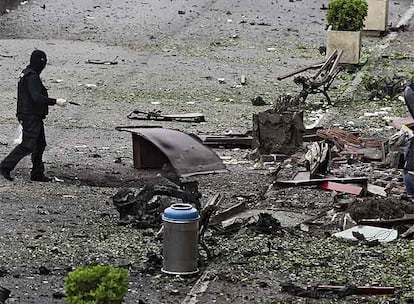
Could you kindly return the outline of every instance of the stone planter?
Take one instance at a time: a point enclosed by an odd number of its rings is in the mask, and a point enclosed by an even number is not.
[[[327,50],[326,54],[328,58],[335,49],[344,50],[339,63],[355,64],[359,63],[361,47],[361,32],[345,31],[337,31],[327,30]]]
[[[380,33],[385,31],[387,26],[388,20],[389,0],[367,0],[368,4],[368,13],[364,25],[364,34],[372,32],[375,33]]]

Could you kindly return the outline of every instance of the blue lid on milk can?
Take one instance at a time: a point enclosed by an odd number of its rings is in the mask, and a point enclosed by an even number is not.
[[[163,220],[171,222],[190,222],[197,221],[199,218],[199,214],[197,209],[193,207],[192,206],[191,204],[181,203],[177,203],[179,204],[174,204],[169,207],[165,209],[162,218]]]

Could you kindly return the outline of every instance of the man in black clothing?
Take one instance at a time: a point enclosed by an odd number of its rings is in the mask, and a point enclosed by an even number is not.
[[[403,179],[406,186],[407,196],[414,199],[414,137],[411,137],[409,143],[408,148],[406,152],[405,159],[405,163],[403,173]],[[410,114],[414,117],[414,82],[405,88],[404,94],[404,98]]]
[[[32,52],[30,59],[30,64],[23,70],[18,83],[17,106],[17,117],[23,128],[23,134],[22,141],[0,164],[0,174],[8,180],[13,181],[10,173],[16,166],[21,159],[30,154],[31,154],[32,162],[31,180],[35,181],[47,182],[51,179],[44,175],[45,170],[42,158],[46,145],[43,120],[48,113],[48,107],[56,104],[62,107],[66,105],[66,100],[59,98],[57,99],[49,98],[47,91],[40,78],[40,74],[45,67],[47,62],[46,54],[40,50],[36,50]]]

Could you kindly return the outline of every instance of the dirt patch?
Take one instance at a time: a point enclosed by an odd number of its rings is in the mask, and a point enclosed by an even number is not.
[[[355,221],[358,221],[362,219],[374,219],[378,218],[385,219],[390,219],[403,217],[406,214],[410,214],[414,213],[414,204],[410,201],[406,201],[396,198],[377,199],[373,198],[369,198],[362,201],[356,201],[351,204],[347,210]]]

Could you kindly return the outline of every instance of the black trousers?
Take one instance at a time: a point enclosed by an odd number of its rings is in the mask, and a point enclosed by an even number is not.
[[[5,169],[11,171],[14,169],[21,159],[30,154],[31,154],[32,163],[33,165],[31,173],[31,177],[39,177],[44,175],[44,170],[45,170],[42,158],[46,145],[44,126],[42,119],[36,118],[26,118],[22,120],[23,132],[22,143],[17,146],[0,164],[0,168]]]

